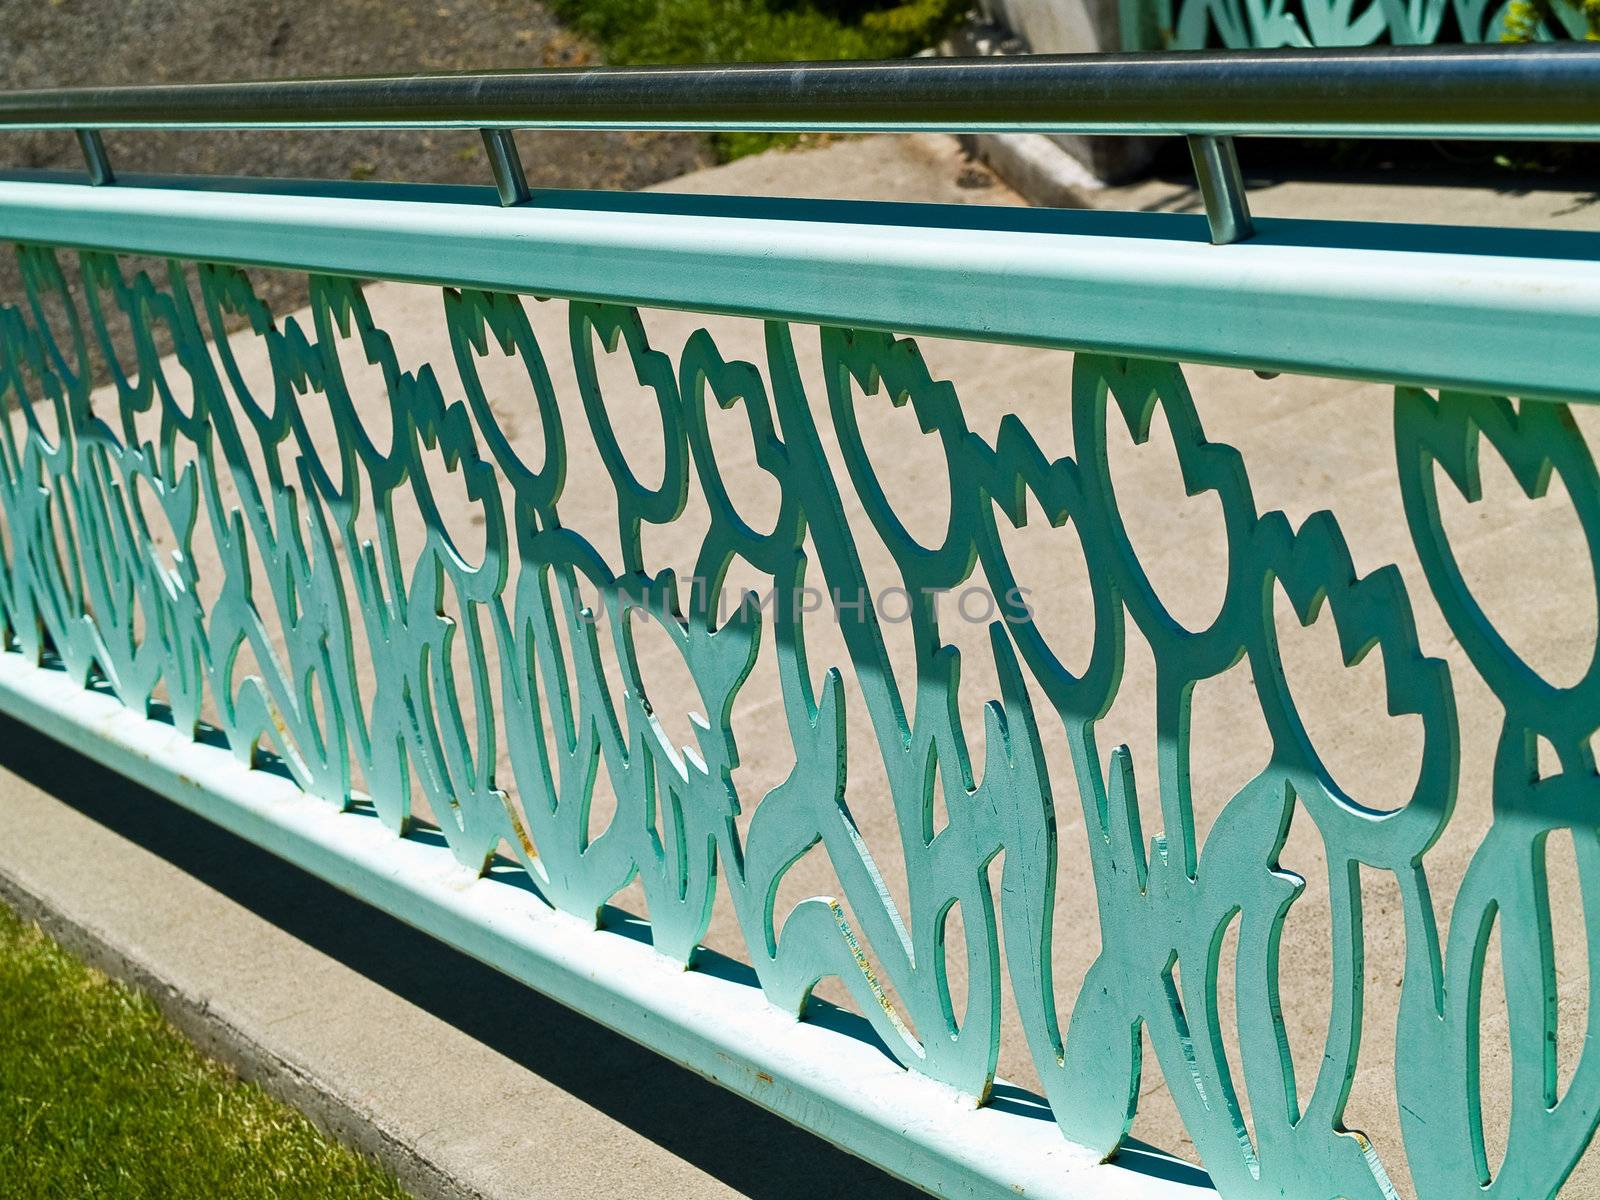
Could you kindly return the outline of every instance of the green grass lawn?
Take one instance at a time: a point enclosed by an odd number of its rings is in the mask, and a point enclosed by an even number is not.
[[[599,46],[607,62],[614,65],[884,59],[906,57],[935,44],[969,5],[969,0],[740,0],[547,0],[547,6],[567,25]],[[737,157],[794,137],[736,131],[714,135],[713,142],[723,158]]]
[[[331,1200],[404,1197],[395,1181],[372,1161],[324,1137],[301,1115],[207,1059],[170,1026],[148,998],[77,961],[40,931],[0,905],[0,1194],[9,1199],[114,1200]]]

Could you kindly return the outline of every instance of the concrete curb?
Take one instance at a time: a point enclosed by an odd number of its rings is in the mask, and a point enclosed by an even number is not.
[[[1088,208],[1094,206],[1085,193],[1101,190],[1107,186],[1076,158],[1046,136],[1038,133],[965,135],[960,139],[963,145],[989,166],[997,176],[1033,206],[1059,208]]]
[[[1036,133],[984,133],[959,136],[963,146],[990,166],[994,173],[1029,203],[1039,207],[1094,208],[1088,194],[1140,177],[1152,158],[1154,142],[1147,138],[1118,137],[1050,136]],[[922,52],[925,56],[972,58],[1026,56],[1030,51],[1025,39],[976,10],[938,46]]]

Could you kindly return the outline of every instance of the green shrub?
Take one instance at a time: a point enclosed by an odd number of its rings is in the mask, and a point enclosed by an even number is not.
[[[613,0],[555,0],[550,6],[570,27],[598,45],[609,63],[619,65],[807,61],[905,57],[937,42],[966,6],[964,0],[911,0],[898,4],[850,0]],[[722,158],[734,158],[794,137],[746,133],[717,134],[713,140]]]
[[[1556,22],[1554,11],[1557,0],[1513,0],[1507,9],[1505,28],[1501,41],[1512,43],[1528,43],[1537,39],[1540,28],[1554,26]],[[1586,25],[1585,40],[1600,41],[1600,0],[1558,0],[1562,5],[1581,14]]]

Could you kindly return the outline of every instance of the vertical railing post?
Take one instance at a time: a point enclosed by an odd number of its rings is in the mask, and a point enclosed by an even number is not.
[[[114,183],[115,177],[100,132],[95,129],[77,129],[76,135],[85,160],[91,184],[95,186],[104,186]]]
[[[1254,234],[1253,225],[1232,138],[1206,135],[1192,135],[1187,138],[1208,220],[1212,244],[1223,245],[1246,240]]]
[[[507,129],[482,129],[481,133],[502,205],[508,207],[527,202],[531,196],[515,144],[512,131]]]

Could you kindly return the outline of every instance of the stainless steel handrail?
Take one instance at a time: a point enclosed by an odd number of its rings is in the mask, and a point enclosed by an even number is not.
[[[1006,131],[1326,136],[1600,138],[1600,47],[1576,42],[1520,46],[1449,46],[963,59],[571,69],[0,92],[0,129],[114,129],[381,128],[386,127],[720,129],[851,131]]]

